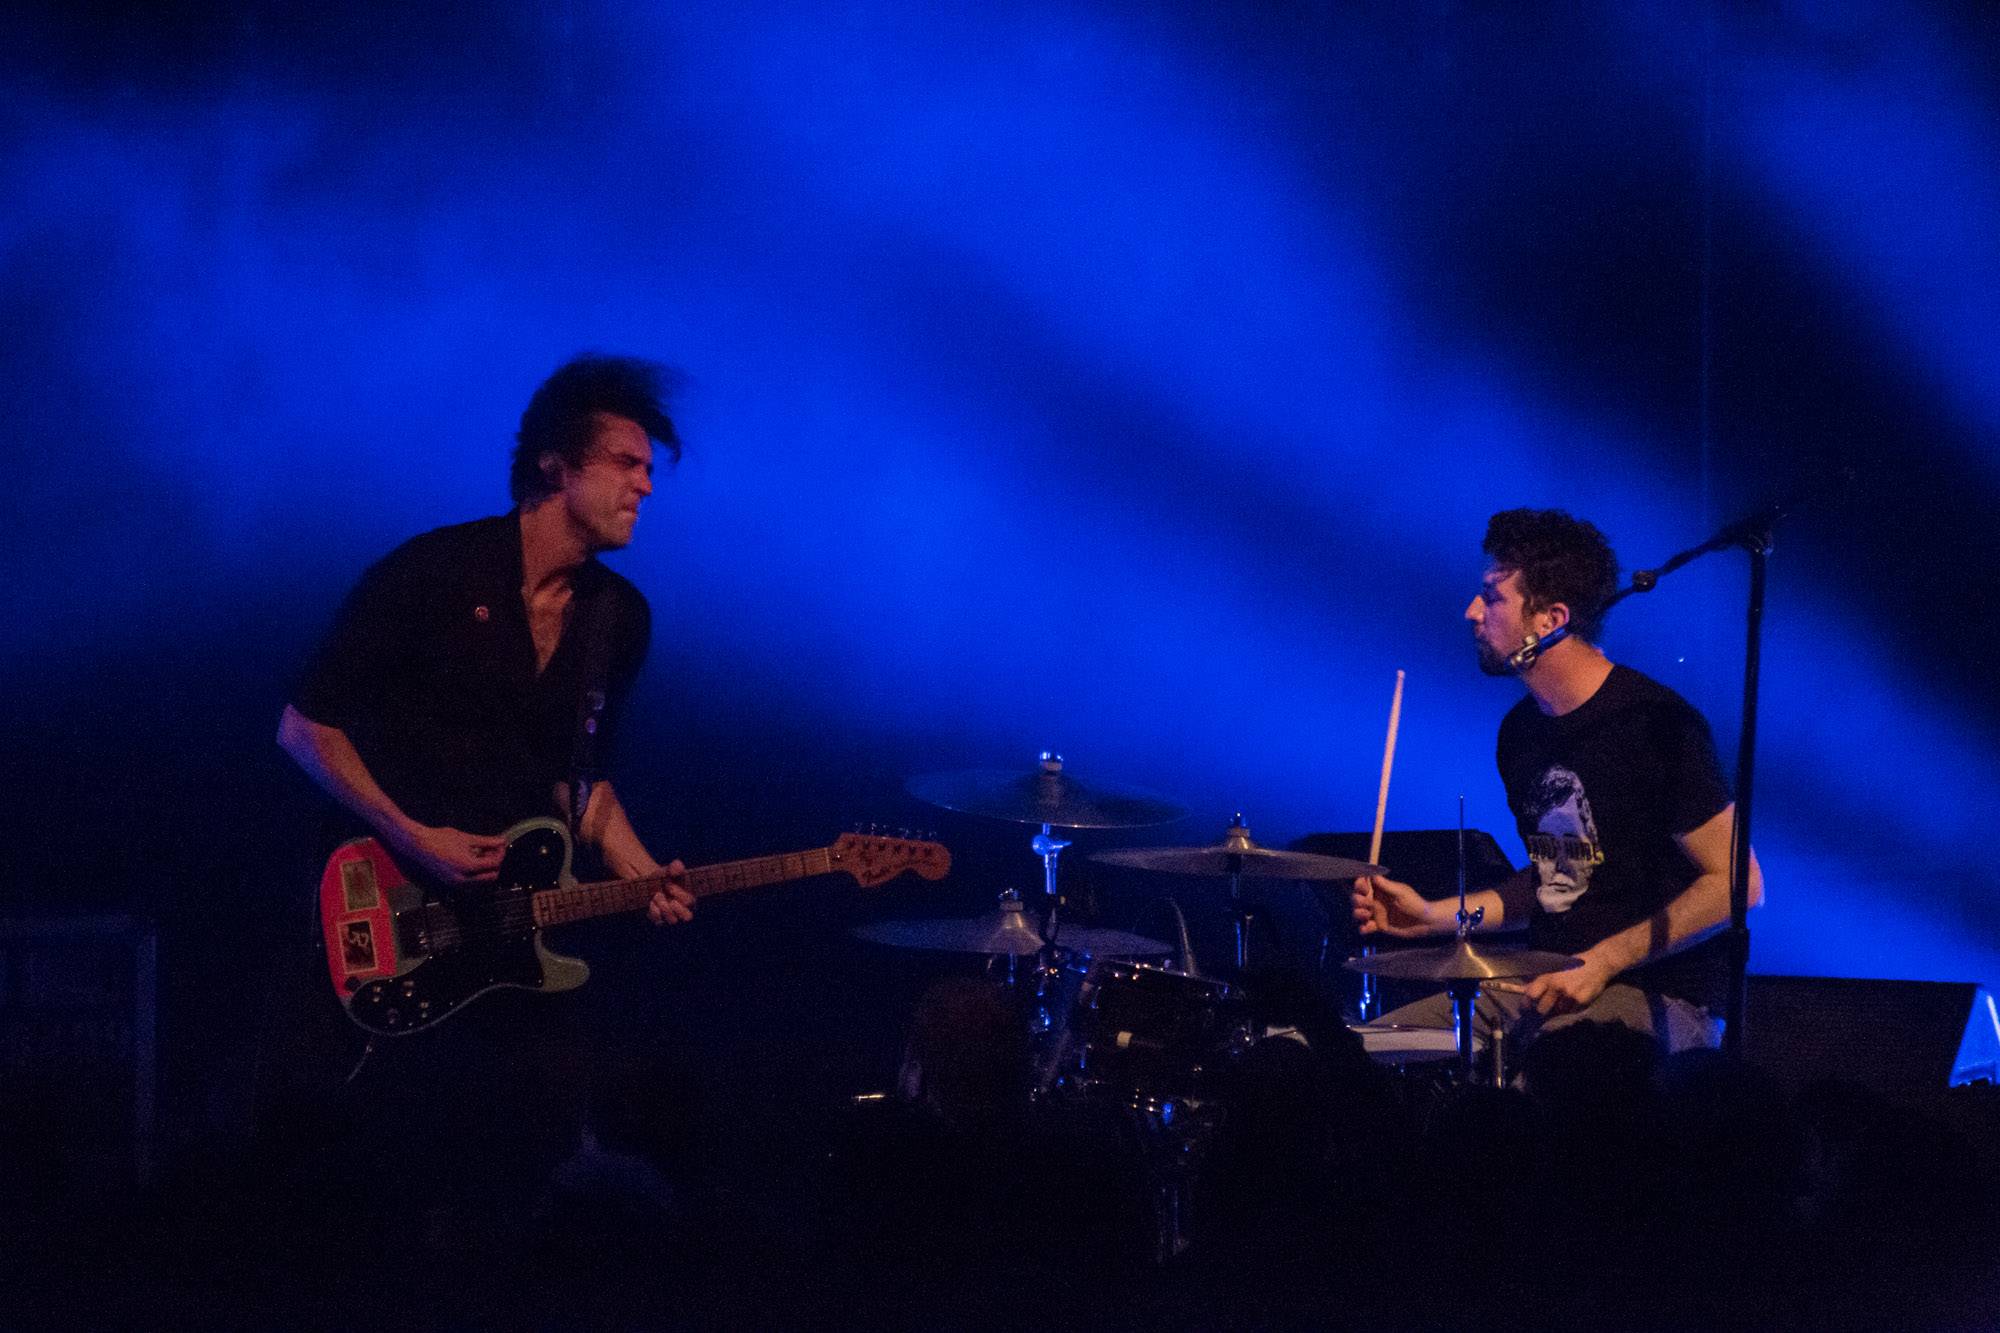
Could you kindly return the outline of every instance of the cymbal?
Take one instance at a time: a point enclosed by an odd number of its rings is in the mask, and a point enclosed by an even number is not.
[[[1136,787],[1083,781],[1063,772],[1061,757],[1045,753],[1037,770],[1025,773],[1010,770],[980,769],[926,774],[910,779],[906,788],[921,801],[955,811],[1012,822],[1075,829],[1134,828],[1172,822],[1186,816],[1185,808],[1158,794]]]
[[[997,910],[975,918],[894,920],[855,927],[851,933],[861,939],[902,948],[1020,956],[1036,954],[1044,947],[1044,939],[1018,898],[1003,897]],[[1057,943],[1063,950],[1098,957],[1146,957],[1173,953],[1167,944],[1129,932],[1108,928],[1064,924],[1059,928]]]
[[[1470,939],[1461,939],[1445,946],[1389,951],[1347,959],[1345,965],[1349,970],[1399,980],[1448,982],[1457,980],[1527,978],[1582,967],[1582,960],[1574,956],[1501,944],[1482,944]]]
[[[1059,927],[1057,943],[1062,950],[1094,957],[1125,958],[1163,956],[1176,952],[1173,948],[1162,942],[1130,932],[1106,927],[1082,926],[1066,924]]]
[[[1338,857],[1264,848],[1251,841],[1240,814],[1221,843],[1205,847],[1168,847],[1119,849],[1092,854],[1092,861],[1131,868],[1177,874],[1216,877],[1239,875],[1247,877],[1323,881],[1353,880],[1362,876],[1387,873],[1384,867]]]
[[[858,938],[895,947],[905,948],[1020,956],[1036,954],[1045,946],[1040,933],[1020,910],[964,919],[890,920],[854,927],[851,933]]]

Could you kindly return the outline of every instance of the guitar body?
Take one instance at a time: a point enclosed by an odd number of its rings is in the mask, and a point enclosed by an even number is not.
[[[565,828],[553,819],[534,819],[514,826],[503,835],[507,843],[495,882],[440,889],[414,883],[380,843],[369,837],[346,843],[331,856],[321,879],[319,904],[325,954],[335,993],[356,1025],[376,1035],[404,1035],[432,1028],[487,991],[502,987],[547,991],[572,990],[590,975],[586,963],[550,950],[534,925],[532,894],[571,885],[571,846]]]
[[[587,964],[546,948],[540,927],[643,908],[669,882],[665,873],[580,886],[571,875],[571,842],[561,822],[540,817],[515,825],[503,835],[506,844],[495,882],[446,888],[415,882],[375,838],[361,838],[340,846],[325,866],[319,891],[321,937],[334,990],[353,1022],[374,1035],[400,1036],[433,1028],[488,991],[503,987],[552,992],[578,988],[589,976]],[[949,873],[950,853],[940,844],[877,834],[846,833],[827,847],[705,866],[684,872],[684,889],[697,897],[841,872],[870,889],[908,870],[933,881]]]

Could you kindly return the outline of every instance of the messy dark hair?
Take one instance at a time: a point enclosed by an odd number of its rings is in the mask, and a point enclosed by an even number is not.
[[[1617,590],[1619,565],[1607,540],[1596,526],[1562,511],[1520,508],[1495,513],[1489,522],[1482,548],[1498,569],[1518,572],[1525,608],[1533,614],[1560,602],[1570,608],[1569,630],[1573,636],[1595,643],[1601,631],[1609,600]]]
[[[510,493],[517,503],[531,502],[557,489],[541,464],[544,454],[554,454],[570,467],[581,467],[595,437],[597,415],[612,414],[636,422],[658,446],[668,451],[674,463],[681,457],[681,443],[665,404],[680,377],[662,364],[638,358],[585,353],[560,366],[537,388],[521,418],[510,473]]]

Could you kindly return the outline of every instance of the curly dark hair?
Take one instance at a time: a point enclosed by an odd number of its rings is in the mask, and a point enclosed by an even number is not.
[[[623,417],[636,423],[678,463],[682,445],[665,404],[681,377],[663,364],[638,358],[585,352],[559,367],[537,388],[521,418],[510,470],[510,494],[517,503],[530,502],[556,489],[540,464],[544,454],[553,453],[571,467],[581,466],[595,436],[594,417],[601,412]]]
[[[1561,602],[1570,609],[1569,630],[1574,637],[1596,642],[1610,601],[1618,588],[1619,566],[1612,548],[1598,527],[1563,511],[1520,508],[1494,513],[1489,522],[1482,548],[1497,568],[1519,572],[1525,608],[1532,613]]]

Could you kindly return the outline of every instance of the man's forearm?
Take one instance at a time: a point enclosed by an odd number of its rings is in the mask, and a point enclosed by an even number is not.
[[[1526,923],[1533,897],[1536,873],[1531,865],[1494,888],[1468,892],[1465,904],[1467,912],[1483,912],[1477,930],[1485,932],[1517,927]],[[1431,934],[1455,934],[1458,902],[1455,894],[1448,898],[1431,901],[1429,912]]]
[[[1603,965],[1612,974],[1625,972],[1646,962],[1671,954],[1710,935],[1730,918],[1728,874],[1711,872],[1700,876],[1656,914],[1614,934],[1583,951],[1580,956]]]
[[[659,873],[661,866],[646,849],[632,826],[614,789],[608,780],[592,786],[580,828],[584,841],[596,850],[611,871],[623,879]]]
[[[277,740],[281,747],[322,789],[381,835],[391,838],[413,823],[379,785],[344,731],[312,721],[288,704],[281,719]]]
[[[1593,945],[1581,955],[1615,975],[1655,958],[1666,956],[1708,935],[1729,920],[1735,806],[1731,805],[1676,839],[1698,873],[1696,878],[1658,913]],[[1747,901],[1752,908],[1763,901],[1764,887],[1761,866],[1753,850],[1748,857]]]

